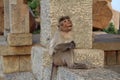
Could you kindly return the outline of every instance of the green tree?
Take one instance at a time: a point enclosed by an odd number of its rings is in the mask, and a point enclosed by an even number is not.
[[[116,29],[114,24],[111,22],[107,28],[103,30],[104,32],[112,34],[117,34],[118,33],[117,29]]]

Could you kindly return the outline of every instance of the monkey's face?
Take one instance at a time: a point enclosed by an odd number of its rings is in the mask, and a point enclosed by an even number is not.
[[[72,21],[70,19],[66,19],[60,22],[60,30],[66,32],[68,32],[72,30]]]

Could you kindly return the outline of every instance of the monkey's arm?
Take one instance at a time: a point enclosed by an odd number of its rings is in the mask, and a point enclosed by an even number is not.
[[[56,45],[57,45],[59,41],[59,36],[57,31],[54,35],[54,36],[50,42],[49,49],[49,54],[52,55],[53,55],[54,49]]]
[[[61,52],[67,51],[74,48],[75,46],[74,47],[75,43],[74,44],[72,40],[71,42],[67,43],[63,43],[56,45],[57,46],[53,49],[56,51],[63,51]]]

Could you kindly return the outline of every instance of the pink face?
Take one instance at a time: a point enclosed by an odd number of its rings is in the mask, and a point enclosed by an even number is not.
[[[70,19],[66,19],[60,22],[60,27],[61,31],[66,32],[68,32],[72,30],[72,21]]]

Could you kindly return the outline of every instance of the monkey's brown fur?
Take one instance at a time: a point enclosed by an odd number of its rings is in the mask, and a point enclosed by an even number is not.
[[[75,69],[87,69],[87,66],[85,64],[79,63],[81,64],[74,63],[73,59],[74,51],[73,49],[75,48],[75,44],[74,41],[69,42],[71,43],[66,43],[58,44],[55,48],[55,50],[53,56],[53,63],[51,76],[51,80],[53,80],[53,75],[56,75],[57,67],[60,66],[67,66],[68,68]]]

